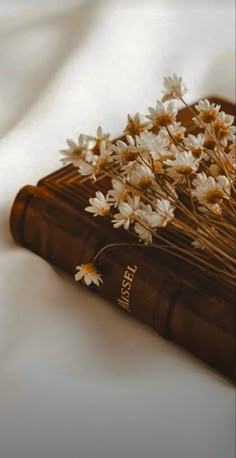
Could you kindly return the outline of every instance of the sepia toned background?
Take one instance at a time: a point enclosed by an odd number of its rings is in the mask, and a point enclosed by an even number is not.
[[[159,98],[163,77],[174,71],[184,76],[189,88],[188,98],[189,102],[208,95],[224,96],[230,100],[235,100],[235,36],[234,1],[188,1],[161,0],[131,1],[21,0],[0,0],[0,458],[235,458],[235,421],[234,388],[230,383],[184,351],[163,340],[153,331],[86,290],[38,257],[13,243],[8,226],[10,207],[19,188],[26,184],[35,184],[39,178],[60,167],[58,150],[64,149],[66,137],[76,138],[80,132],[94,134],[99,123],[115,138],[123,129],[127,113],[143,112]]]

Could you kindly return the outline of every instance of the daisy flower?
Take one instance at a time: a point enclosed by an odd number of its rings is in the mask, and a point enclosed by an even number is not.
[[[122,181],[115,178],[114,177],[111,181],[112,187],[113,188],[108,191],[108,199],[112,206],[116,208],[121,202],[126,200],[128,195],[128,191],[126,187],[125,181],[124,177]]]
[[[144,205],[146,204],[141,204],[141,208],[137,211],[138,216],[145,220],[150,228],[154,228],[165,227],[168,223],[170,221],[174,218],[174,208],[168,200],[163,198],[158,200],[156,204],[154,210],[150,204]]]
[[[129,183],[134,186],[141,187],[139,188],[145,189],[150,188],[153,182],[154,176],[153,172],[152,172],[151,168],[143,164],[142,165],[137,163],[128,178]]]
[[[220,112],[216,120],[214,121],[213,126],[214,131],[217,139],[220,143],[222,146],[226,147],[228,143],[228,141],[234,141],[234,135],[236,130],[235,126],[232,125],[234,121],[234,116],[233,116],[226,114],[222,111],[223,112]]]
[[[122,165],[121,169],[121,173],[123,177],[126,181],[128,180],[132,173],[135,169],[137,165],[137,162],[135,161],[137,160],[126,163],[127,164]]]
[[[158,130],[158,132],[161,127],[166,127],[173,123],[175,120],[177,112],[174,102],[169,102],[167,106],[162,103],[163,102],[157,101],[156,108],[150,107],[148,109],[150,114],[146,116],[147,118],[151,120],[153,127],[154,127]]]
[[[129,162],[136,160],[139,150],[136,146],[134,139],[129,135],[126,136],[126,137],[128,144],[121,140],[117,140],[116,145],[113,145],[113,151],[116,153],[112,156],[114,160],[120,163],[124,163]]]
[[[129,113],[128,115],[127,124],[124,130],[124,133],[131,136],[140,135],[140,133],[151,128],[151,123],[145,121],[145,118],[138,113],[137,113],[132,117]]]
[[[87,137],[82,134],[80,134],[78,139],[78,143],[75,142],[71,139],[67,139],[68,149],[66,150],[61,150],[60,152],[64,157],[60,160],[64,163],[62,164],[65,165],[71,163],[76,166],[78,166],[80,162],[80,160],[84,158],[86,154],[90,152],[91,153],[95,145],[95,144],[94,140],[86,138]]]
[[[166,199],[159,199],[157,203],[155,209],[159,219],[158,223],[158,227],[165,227],[174,217],[174,209],[173,205],[171,205],[170,201]]]
[[[164,163],[168,166],[167,171],[168,175],[174,177],[172,178],[182,179],[195,173],[197,170],[199,166],[199,160],[195,158],[191,152],[191,151],[185,152],[187,151],[181,152],[180,153],[177,149],[176,152],[176,158],[173,160],[168,160]]]
[[[106,147],[107,148],[111,146],[110,133],[103,133],[101,126],[100,125],[97,129],[97,133],[96,136],[91,136],[85,135],[85,137],[88,141],[92,141],[94,142],[93,153],[95,154],[99,154],[100,150],[100,147],[102,143],[105,143]]]
[[[210,210],[217,215],[220,215],[222,211],[221,210],[220,205],[223,199],[229,199],[230,195],[230,183],[227,177],[223,175],[219,176],[215,178],[211,176],[207,177],[207,176],[204,172],[197,174],[197,175],[192,184],[195,189],[192,190],[192,195],[202,204]]]
[[[109,214],[110,212],[110,205],[108,202],[108,196],[104,196],[102,192],[101,191],[97,191],[96,193],[96,197],[94,198],[90,198],[89,200],[90,206],[89,206],[84,209],[88,212],[93,213],[94,216],[105,216]]]
[[[144,151],[148,151],[150,152],[153,159],[154,160],[159,160],[159,159],[164,157],[168,153],[167,148],[169,143],[167,138],[163,136],[157,135],[151,132],[143,132],[140,136],[136,138],[137,145],[141,147]]]
[[[92,263],[88,263],[86,264],[82,264],[79,266],[75,266],[78,271],[75,275],[75,280],[78,281],[83,280],[87,286],[93,283],[97,286],[99,286],[99,283],[103,283],[102,277],[100,273],[98,273],[94,264]]]
[[[126,185],[124,179],[123,181],[116,179],[112,179],[112,188],[113,189],[109,190],[109,202],[115,207],[117,207],[120,203],[122,201],[126,200],[128,192],[127,188],[126,190]]]
[[[139,196],[136,196],[132,198],[128,195],[127,202],[121,202],[118,207],[119,213],[115,214],[113,220],[112,220],[114,228],[118,228],[124,225],[124,229],[129,229],[130,224],[134,222],[137,217],[137,210],[139,209],[140,205],[140,200]]]
[[[146,244],[152,242],[152,234],[153,230],[161,227],[165,227],[174,217],[174,208],[171,204],[167,199],[160,199],[156,204],[154,211],[150,204],[141,204],[141,208],[137,210],[137,215],[138,219],[135,223],[134,228],[135,232],[139,235],[140,239],[144,241]]]
[[[95,175],[96,169],[96,161],[97,157],[95,157],[92,163],[89,163],[85,161],[81,160],[78,165],[79,165],[79,173],[83,176],[91,176],[95,181],[96,177]]]
[[[184,140],[184,144],[187,149],[191,150],[192,153],[195,158],[200,158],[203,156],[204,152],[205,139],[205,135],[201,133],[200,132],[197,136],[190,134]]]
[[[174,99],[180,99],[186,94],[187,90],[187,88],[184,82],[182,77],[178,77],[174,72],[173,75],[168,77],[164,77],[164,85],[162,101],[163,102]]]
[[[149,220],[154,213],[152,208],[150,204],[144,205],[146,204],[141,203],[141,208],[137,210],[138,221],[136,221],[134,225],[134,229],[135,233],[139,236],[139,240],[143,240],[145,244],[149,244],[152,243],[152,228],[150,224]]]
[[[139,241],[143,241],[146,245],[152,243],[152,234],[151,229],[148,228],[148,223],[144,218],[143,220],[143,224],[139,222],[136,222],[134,225],[134,229],[135,233],[139,236]]]
[[[170,143],[176,142],[179,143],[184,139],[186,128],[182,126],[180,122],[177,122],[175,121],[168,127],[169,133],[165,130],[167,129],[163,129],[160,131],[160,135],[167,137]]]
[[[108,164],[112,162],[113,160],[112,153],[113,155],[112,146],[113,145],[107,145],[105,141],[102,141],[100,145],[100,149],[96,165],[99,170],[100,171],[106,168]]]
[[[206,99],[204,100],[200,100],[198,104],[195,105],[195,109],[199,112],[198,116],[192,119],[196,122],[196,124],[200,126],[210,124],[216,120],[218,116],[220,108],[221,108],[220,105],[216,105],[215,103],[210,104],[210,102]]]
[[[100,146],[100,154],[98,155],[91,155],[88,159],[87,161],[80,161],[79,164],[79,170],[80,174],[86,176],[91,176],[95,181],[96,179],[96,175],[98,175],[102,170],[106,168],[113,159],[112,158],[112,147],[110,146],[107,147],[105,142],[103,140]]]

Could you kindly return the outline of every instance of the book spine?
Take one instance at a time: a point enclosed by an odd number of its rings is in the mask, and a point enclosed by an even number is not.
[[[10,218],[11,231],[16,241],[73,276],[77,264],[91,262],[95,255],[102,249],[101,253],[97,259],[96,266],[103,276],[104,283],[98,288],[93,285],[92,290],[96,292],[154,328],[160,335],[171,340],[180,345],[230,378],[235,379],[235,309],[233,297],[222,298],[190,287],[166,267],[161,253],[154,253],[142,246],[133,246],[128,235],[126,239],[130,246],[120,246],[117,240],[99,222],[99,218],[90,217],[83,211],[77,212],[66,202],[48,190],[40,187],[26,186],[18,194],[14,202]]]

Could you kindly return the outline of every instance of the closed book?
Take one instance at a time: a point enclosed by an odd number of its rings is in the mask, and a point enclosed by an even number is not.
[[[96,265],[103,276],[103,283],[97,288],[94,284],[91,289],[154,328],[159,334],[183,347],[231,379],[235,379],[235,322],[236,314],[233,288],[227,287],[203,274],[184,260],[180,260],[169,253],[136,243],[132,235],[123,229],[113,229],[109,221],[104,218],[95,218],[84,211],[90,197],[94,196],[96,190],[107,191],[109,183],[106,176],[102,176],[95,182],[88,179],[81,179],[75,166],[69,165],[40,180],[36,186],[26,186],[19,191],[13,204],[10,217],[10,225],[13,236],[16,241],[74,277],[76,265],[90,262],[98,255]],[[195,132],[196,128],[192,123],[188,112],[185,108],[179,113],[179,117],[188,127],[189,132]],[[221,104],[223,109],[230,114],[235,110],[233,105],[216,98],[209,98],[210,101]]]

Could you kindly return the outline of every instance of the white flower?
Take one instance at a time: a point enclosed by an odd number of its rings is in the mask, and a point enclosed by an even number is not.
[[[229,199],[230,195],[230,183],[227,177],[223,175],[219,176],[215,178],[211,176],[209,177],[203,172],[198,174],[193,181],[193,185],[195,189],[192,190],[192,195],[195,196],[198,201],[210,210],[217,215],[221,215],[221,209],[220,204],[222,203],[222,199]]]
[[[121,140],[118,140],[114,146],[113,145],[113,150],[116,154],[113,155],[113,159],[118,162],[121,163],[125,163],[135,161],[140,150],[136,147],[134,139],[130,136],[126,136],[126,137],[128,144]]]
[[[96,175],[98,175],[101,171],[107,167],[109,163],[113,161],[112,154],[112,148],[111,146],[107,146],[105,142],[103,140],[100,146],[100,153],[99,155],[95,155],[91,154],[90,156],[86,156],[87,161],[80,161],[79,164],[79,170],[80,174],[86,176],[91,176],[95,181],[96,179]]]
[[[89,200],[90,206],[86,207],[85,209],[86,211],[94,214],[94,216],[104,216],[109,214],[110,212],[110,205],[108,202],[108,196],[104,196],[101,191],[97,191],[96,193],[96,197],[94,198],[90,198]]]
[[[91,152],[95,145],[95,144],[94,140],[89,139],[85,136],[81,133],[78,139],[78,143],[77,143],[70,139],[67,139],[68,149],[66,150],[61,150],[60,152],[64,157],[60,160],[62,161],[64,165],[71,163],[77,166],[80,164],[80,160],[85,158],[85,155],[89,152]]]
[[[217,184],[222,188],[220,189],[224,190],[224,197],[225,199],[229,199],[230,195],[231,187],[230,182],[226,176],[225,175],[221,175],[217,177],[216,176]]]
[[[112,153],[113,155],[112,149],[112,145],[107,145],[105,141],[102,141],[100,145],[100,149],[98,157],[97,164],[96,164],[99,169],[100,170],[104,169],[108,164],[109,162],[110,164],[113,160]]]
[[[185,147],[189,149],[196,158],[200,158],[203,157],[204,151],[205,135],[201,133],[200,132],[197,136],[190,134],[184,139],[184,143]]]
[[[159,219],[158,223],[158,227],[165,227],[174,217],[174,209],[173,205],[171,205],[170,201],[166,199],[159,199],[157,203],[155,209],[158,215]]]
[[[210,110],[215,111],[217,115],[221,107],[220,105],[216,105],[215,103],[210,104],[209,100],[207,99],[203,99],[205,100],[200,100],[195,106],[196,110],[200,112],[208,112]]]
[[[96,136],[93,136],[85,135],[85,138],[89,141],[93,141],[94,143],[93,151],[95,155],[96,154],[100,152],[100,147],[102,142],[105,143],[106,148],[110,147],[111,145],[110,137],[110,133],[103,133],[101,126],[100,125],[97,129],[97,133]]]
[[[191,151],[185,152],[187,151],[181,152],[180,153],[177,149],[176,152],[176,158],[173,160],[168,160],[164,163],[168,166],[167,174],[173,177],[179,178],[183,178],[191,175],[196,172],[199,166],[199,161],[192,155]]]
[[[161,198],[157,202],[154,209],[152,208],[150,204],[144,205],[143,203],[141,209],[137,213],[140,218],[146,221],[147,225],[151,228],[156,228],[165,227],[174,217],[174,208],[171,204],[169,200]]]
[[[200,126],[210,124],[216,120],[217,119],[220,108],[221,108],[220,105],[216,105],[215,103],[210,104],[210,102],[206,99],[204,100],[200,100],[198,104],[195,105],[195,108],[199,113],[197,117],[192,119]]]
[[[161,227],[165,227],[174,217],[174,208],[171,204],[167,199],[159,199],[156,204],[155,209],[152,208],[150,204],[146,205],[142,203],[140,209],[138,209],[136,213],[137,219],[135,223],[134,228],[135,232],[139,235],[140,239],[144,241],[146,244],[152,242],[152,234],[153,230]]]
[[[222,111],[223,112],[220,112],[216,120],[214,121],[213,126],[214,131],[217,139],[220,143],[221,144],[226,147],[228,143],[228,141],[234,141],[234,135],[236,130],[235,126],[232,125],[234,121],[234,117],[230,115],[226,114]]]
[[[139,209],[140,205],[140,200],[139,196],[134,196],[136,197],[132,198],[128,195],[127,202],[121,202],[118,207],[119,213],[118,213],[114,215],[114,219],[112,220],[114,228],[118,228],[122,226],[124,226],[125,229],[129,229],[130,224],[134,222],[137,216],[137,210]]]
[[[86,263],[88,264],[83,264],[79,266],[75,266],[78,271],[75,275],[75,280],[77,281],[84,280],[84,281],[86,285],[91,285],[89,284],[93,283],[99,287],[99,283],[103,283],[102,277],[100,273],[98,273],[94,264],[92,263]]]
[[[134,225],[134,229],[135,233],[139,236],[139,240],[144,242],[146,244],[151,244],[152,242],[152,234],[151,229],[148,229],[147,226],[145,227],[144,224],[137,222]],[[147,221],[146,224],[147,225]]]
[[[184,126],[182,126],[180,122],[177,122],[175,121],[168,127],[169,133],[165,130],[167,129],[163,129],[160,131],[160,135],[162,135],[169,139],[170,144],[171,143],[175,142],[180,143],[184,138],[185,133],[186,129]]]
[[[162,103],[163,102],[157,101],[156,108],[150,107],[148,109],[150,114],[146,116],[147,118],[151,120],[153,127],[157,128],[158,130],[162,127],[166,127],[173,123],[175,119],[177,112],[174,102],[169,102],[167,106]]]
[[[167,138],[163,136],[157,135],[151,132],[142,132],[139,137],[136,137],[136,141],[138,146],[141,146],[144,150],[148,150],[152,156],[153,160],[159,160],[166,156],[168,153],[167,149],[169,142]]]
[[[163,91],[164,95],[162,98],[162,102],[169,100],[182,98],[186,93],[187,89],[182,77],[178,77],[174,72],[173,75],[168,77],[164,77],[164,89]]]
[[[129,113],[128,116],[127,124],[124,130],[124,133],[133,136],[138,135],[142,132],[151,128],[151,123],[144,120],[146,119],[138,113],[137,113],[132,117]]]
[[[153,214],[154,213],[152,208],[150,204],[146,205],[142,203],[141,208],[137,210],[137,213],[138,221],[135,222],[134,226],[134,230],[138,235],[140,240],[144,241],[145,244],[149,244],[152,243],[152,228],[148,220],[148,216],[150,218]]]
[[[108,196],[109,194],[109,202],[111,202],[115,208],[116,207],[121,203],[119,202],[126,200],[127,195],[128,191],[124,180],[123,181],[116,179],[112,179],[112,188],[113,189],[109,190]]]
[[[79,163],[79,173],[84,176],[90,176],[95,179],[95,173],[96,169],[95,164],[96,166],[96,160],[94,160],[92,164],[89,163],[85,161],[81,160]]]
[[[123,165],[122,165],[121,169],[121,173],[124,179],[127,181],[129,177],[135,169],[137,164],[136,160],[129,162]]]
[[[143,165],[137,163],[131,172],[128,178],[129,183],[134,186],[141,187],[139,188],[145,189],[150,188],[153,182],[154,176],[153,172],[152,172],[151,168],[144,164],[141,164]]]

